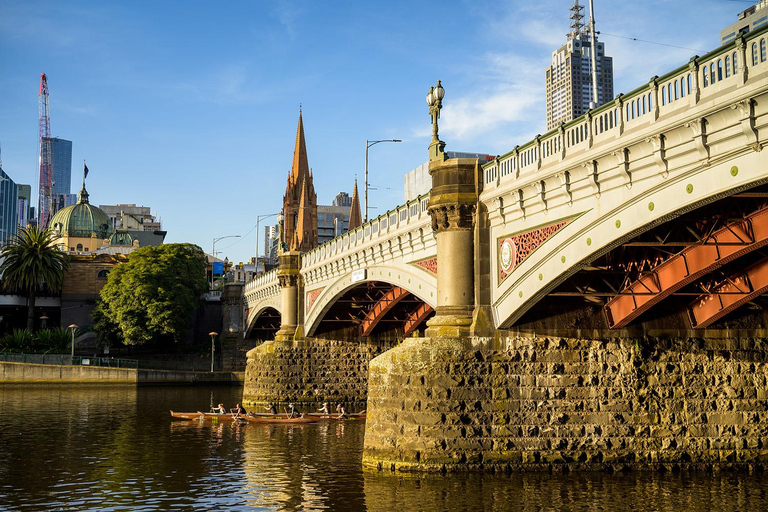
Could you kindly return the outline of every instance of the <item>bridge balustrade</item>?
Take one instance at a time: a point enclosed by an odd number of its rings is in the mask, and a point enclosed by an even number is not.
[[[629,139],[636,133],[648,132],[650,128],[660,133],[666,127],[657,122],[689,110],[694,106],[714,100],[724,91],[743,85],[751,76],[764,72],[768,65],[768,37],[763,30],[749,35],[742,47],[739,40],[724,46],[702,57],[694,57],[691,62],[624,95],[619,95],[613,103],[608,103],[533,140],[483,166],[485,188],[499,186],[503,182],[534,174],[542,167],[561,172],[558,165],[568,160],[575,155],[602,143],[614,141],[618,138]],[[746,59],[747,49],[751,49],[751,59]]]

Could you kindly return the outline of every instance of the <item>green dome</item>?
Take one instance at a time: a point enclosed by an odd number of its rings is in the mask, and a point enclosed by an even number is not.
[[[101,209],[89,204],[88,195],[84,185],[78,196],[78,203],[62,209],[55,213],[50,222],[51,229],[60,236],[86,238],[94,235],[98,238],[106,239],[111,230],[111,221],[108,215]]]

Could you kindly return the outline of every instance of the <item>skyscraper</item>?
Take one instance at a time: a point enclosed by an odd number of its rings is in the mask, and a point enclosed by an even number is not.
[[[552,65],[546,69],[546,102],[547,130],[555,129],[561,123],[577,118],[589,110],[593,97],[591,70],[593,38],[583,23],[583,6],[579,4],[579,0],[574,0],[574,4],[571,8],[571,30],[567,35],[567,43],[552,53]],[[612,58],[605,56],[603,43],[597,42],[596,64],[598,97],[593,106],[600,106],[613,98],[613,87]]]
[[[18,227],[27,227],[30,221],[34,221],[34,215],[33,208],[31,201],[31,196],[32,190],[31,185],[21,184],[18,187]]]
[[[8,239],[12,237],[17,233],[17,229],[19,222],[19,200],[18,185],[0,168],[0,245],[4,245]]]
[[[53,168],[52,173],[53,186],[50,195],[55,196],[60,194],[65,195],[70,195],[71,191],[72,151],[72,143],[71,141],[55,137],[51,139]]]

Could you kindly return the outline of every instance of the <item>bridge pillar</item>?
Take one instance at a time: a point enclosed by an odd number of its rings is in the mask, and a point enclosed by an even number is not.
[[[300,282],[301,253],[296,251],[286,251],[279,256],[278,277],[281,289],[282,310],[281,315],[281,326],[275,336],[276,341],[291,341],[304,338],[303,328],[300,324],[299,312]]]
[[[458,444],[468,449],[480,442],[473,429],[468,428],[461,411],[466,407],[463,396],[454,389],[464,384],[456,381],[456,369],[463,374],[462,379],[471,380],[482,377],[473,374],[475,367],[466,363],[473,358],[472,335],[478,328],[473,323],[476,302],[475,268],[487,269],[487,263],[475,261],[475,250],[478,189],[476,159],[471,159],[431,160],[432,190],[428,207],[437,241],[437,304],[434,317],[428,322],[424,339],[413,337],[372,360],[369,366],[368,389],[368,417],[364,444],[363,465],[369,468],[411,470],[462,466],[469,462],[456,456]],[[488,241],[478,236],[478,243],[485,245]],[[479,293],[478,297],[481,305],[484,297]]]
[[[437,304],[435,316],[429,321],[426,335],[431,338],[465,338],[469,336],[474,308],[474,225],[477,201],[477,187],[476,183],[477,163],[474,159],[431,160],[429,170],[432,180],[432,188],[428,208],[432,221],[432,228],[436,235],[438,268],[437,281]]]

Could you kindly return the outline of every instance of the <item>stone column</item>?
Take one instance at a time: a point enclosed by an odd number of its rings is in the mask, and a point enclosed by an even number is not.
[[[428,209],[432,219],[432,228],[436,235],[438,268],[437,283],[437,304],[435,316],[429,321],[426,336],[433,338],[468,338],[474,307],[474,235],[473,228],[477,202],[476,183],[476,159],[451,159],[443,161],[431,161],[429,170],[433,183]]]
[[[297,336],[298,330],[298,338],[303,338],[303,329],[299,329],[299,296],[301,253],[296,251],[287,251],[279,255],[278,278],[281,288],[281,300],[282,304],[281,321],[281,326],[275,336],[275,340],[280,341],[293,341]]]
[[[221,343],[221,349],[222,369],[230,371],[242,371],[246,365],[246,354],[240,345],[243,338],[244,322],[244,283],[225,283],[221,297],[222,317],[222,326],[219,338]]]

